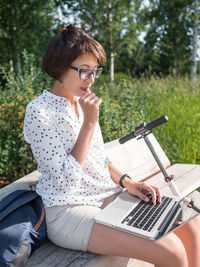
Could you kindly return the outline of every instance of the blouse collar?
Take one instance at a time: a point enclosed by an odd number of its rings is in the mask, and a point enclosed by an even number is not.
[[[67,106],[65,105],[69,106],[69,104],[66,98],[64,97],[58,96],[50,92],[48,91],[50,90],[44,90],[43,92],[43,96],[45,96],[45,97],[49,103],[49,104],[53,104],[51,103],[61,105]]]

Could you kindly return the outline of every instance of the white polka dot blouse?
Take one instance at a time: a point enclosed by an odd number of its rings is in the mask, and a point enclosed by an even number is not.
[[[66,98],[57,96],[45,89],[41,95],[29,103],[26,109],[24,124],[24,135],[26,142],[30,144],[34,156],[38,165],[38,171],[42,174],[39,179],[36,190],[38,194],[42,197],[43,201],[45,207],[60,205],[69,205],[78,204],[100,206],[105,198],[112,194],[121,190],[120,186],[116,185],[112,180],[107,165],[109,161],[105,154],[103,140],[99,124],[96,125],[90,147],[84,166],[82,168],[78,162],[70,153],[76,141],[83,122],[83,114],[80,106],[78,103],[79,115],[79,120],[72,110]]]

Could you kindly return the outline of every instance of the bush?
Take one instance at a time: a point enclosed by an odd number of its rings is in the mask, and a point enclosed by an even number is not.
[[[104,139],[104,143],[112,140],[123,136],[134,130],[135,126],[141,121],[144,120],[144,108],[146,104],[146,98],[139,93],[138,88],[136,89],[132,79],[116,78],[114,83],[106,82],[108,83],[102,82],[101,86],[95,84],[93,88],[96,94],[102,98],[102,103],[100,107],[100,123]]]
[[[0,165],[0,177],[4,184],[8,182],[11,182],[24,175],[32,171],[36,168],[36,163],[32,155],[29,145],[25,141],[23,135],[23,124],[25,112],[25,109],[30,100],[34,98],[41,93],[42,89],[50,86],[50,80],[43,74],[41,70],[34,67],[34,57],[31,55],[27,55],[26,51],[24,51],[23,56],[24,60],[23,65],[23,75],[16,74],[11,72],[7,73],[2,69],[1,71],[6,82],[6,88],[1,89],[0,107],[0,156],[1,160]]]
[[[115,82],[110,84],[108,75],[105,75],[93,85],[93,89],[97,95],[103,99],[100,109],[100,117],[99,119],[105,143],[106,142],[119,138],[133,131],[143,121],[149,122],[163,115],[168,115],[169,122],[155,129],[154,133],[162,147],[167,154],[172,163],[176,162],[185,163],[198,163],[200,158],[200,144],[199,140],[200,124],[200,84],[194,87],[189,77],[182,77],[175,79],[172,77],[161,78],[152,76],[148,79],[144,77],[139,80],[133,78],[126,75],[115,75]],[[41,94],[44,89],[51,87],[52,81],[39,69],[34,67],[34,57],[24,52],[23,75],[8,73],[2,70],[3,75],[6,82],[6,88],[1,90],[0,105],[0,180],[3,184],[11,182],[28,173],[36,169],[36,163],[31,152],[29,145],[24,141],[23,132],[23,124],[26,105],[30,102],[30,100]]]

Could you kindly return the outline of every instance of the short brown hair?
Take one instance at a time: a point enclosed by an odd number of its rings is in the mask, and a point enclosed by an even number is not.
[[[43,57],[42,67],[45,72],[51,77],[55,80],[60,80],[61,76],[68,70],[74,60],[81,55],[85,53],[88,53],[93,55],[97,58],[98,64],[103,64],[106,60],[106,55],[104,50],[102,46],[95,40],[86,33],[83,29],[70,25],[60,31],[60,35],[54,37],[49,43]]]

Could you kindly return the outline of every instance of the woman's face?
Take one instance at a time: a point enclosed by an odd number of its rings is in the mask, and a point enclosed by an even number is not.
[[[69,69],[61,78],[61,85],[63,92],[68,93],[71,95],[80,97],[81,96],[86,92],[86,89],[91,87],[91,86],[94,82],[94,77],[92,74],[88,80],[81,80],[79,77],[79,72],[73,69]],[[80,56],[76,59],[76,60],[72,62],[71,66],[81,69],[84,69],[95,70],[98,66],[97,58],[94,55],[90,54],[84,54]]]

